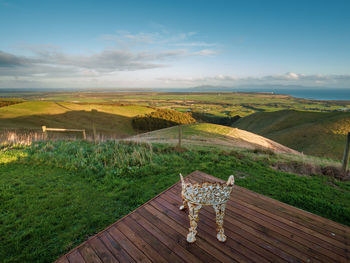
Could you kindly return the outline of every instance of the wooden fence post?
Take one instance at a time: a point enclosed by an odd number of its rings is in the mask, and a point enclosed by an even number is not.
[[[96,144],[97,139],[96,130],[96,129],[94,121],[92,124],[93,135],[93,139]]]
[[[348,163],[349,156],[350,144],[350,132],[348,132],[346,144],[344,152],[343,160],[342,165],[342,169],[344,173],[346,172]]]
[[[92,115],[92,123],[93,139],[95,144],[97,142],[97,138],[96,129],[95,122],[94,122],[96,115],[98,111],[96,109],[92,109],[91,111]]]
[[[48,139],[47,138],[47,133],[46,126],[42,126],[43,136],[44,140]]]
[[[179,132],[178,137],[178,147],[181,148],[182,140],[182,128],[180,124],[178,127],[179,130],[177,131]]]

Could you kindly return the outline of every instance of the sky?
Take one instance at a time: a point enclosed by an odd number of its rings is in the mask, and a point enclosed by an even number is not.
[[[262,0],[258,1],[248,0],[213,0],[113,1],[22,0],[0,0],[0,88],[175,88],[184,88],[205,85],[210,85],[230,87],[256,85],[294,85],[304,87],[350,88],[350,0],[312,1]]]

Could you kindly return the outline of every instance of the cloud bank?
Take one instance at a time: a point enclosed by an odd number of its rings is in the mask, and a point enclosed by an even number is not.
[[[186,86],[190,87],[192,86],[209,85],[231,87],[240,86],[272,85],[279,85],[281,86],[294,85],[310,87],[345,88],[350,88],[350,75],[321,75],[323,74],[308,75],[289,72],[284,74],[269,75],[260,77],[240,77],[229,75],[223,75],[221,74],[213,76],[177,78],[159,78],[159,80],[171,85],[176,83],[181,86]]]

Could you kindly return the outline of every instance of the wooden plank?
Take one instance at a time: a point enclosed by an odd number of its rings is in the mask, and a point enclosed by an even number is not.
[[[134,220],[130,217],[125,219],[125,222],[121,222],[126,224],[124,229],[128,229],[132,230],[135,234],[136,238],[143,239],[141,240],[148,244],[148,245],[144,247],[145,249],[144,253],[152,252],[151,254],[151,258],[156,260],[158,262],[175,262],[179,263],[184,261],[179,257],[172,251],[155,237],[152,232],[149,232],[146,230]]]
[[[112,236],[115,241],[119,243],[124,250],[137,262],[151,262],[151,260],[140,250],[134,244],[134,243],[129,240],[120,230],[115,227],[113,227],[108,230],[108,233]]]
[[[243,223],[237,221],[236,217],[232,218],[231,216],[225,215],[225,232],[227,232],[227,235],[235,239],[247,239],[248,242],[244,242],[246,247],[254,248],[254,251],[258,252],[262,255],[266,257],[271,261],[277,256],[287,261],[291,262],[295,260],[290,254],[284,252],[283,248],[286,246],[288,247],[290,245],[279,242],[279,240],[273,237],[271,237],[260,231],[259,226],[255,229],[247,227],[246,222],[242,219]],[[204,207],[200,212],[202,217],[203,213],[206,217],[204,221],[205,222],[211,221],[215,222],[215,217],[214,213],[207,211],[212,209]],[[262,248],[256,248],[255,244],[257,244]],[[275,243],[280,244],[275,248]],[[236,232],[239,236],[235,235]],[[249,244],[253,242],[253,245]],[[246,218],[246,220],[250,220]]]
[[[151,261],[156,260],[160,262],[167,262],[166,259],[161,256],[156,249],[155,249],[151,246],[143,239],[142,240],[142,236],[138,236],[124,221],[118,224],[118,230],[122,232],[134,245],[148,257]]]
[[[149,232],[156,236],[157,240],[158,239],[171,250],[179,256],[185,262],[191,262],[198,263],[203,262],[180,245],[176,240],[173,240],[169,234],[162,226],[159,220],[155,220],[144,208],[131,215],[131,219],[132,218]],[[146,217],[151,218],[151,221],[147,221]]]
[[[319,246],[317,243],[313,243],[307,240],[301,236],[299,236],[294,233],[287,230],[282,227],[275,226],[269,223],[258,217],[250,215],[238,209],[236,210],[228,207],[227,213],[236,219],[242,222],[247,225],[251,225],[257,229],[261,229],[265,233],[272,235],[290,246],[294,247],[300,251],[304,253],[317,258],[318,259],[325,259],[326,262],[332,259],[338,259],[338,261],[342,261],[342,257],[332,251]]]
[[[242,243],[242,239],[233,239],[229,236],[227,240],[225,243],[227,246],[232,247],[237,247],[241,253],[247,257],[248,257],[253,260],[257,260],[260,262],[268,262],[268,260],[260,255],[258,254],[248,246],[244,246],[244,240]],[[211,230],[207,233],[213,235],[216,239],[216,230],[215,215],[212,210],[211,212],[212,212],[210,216],[211,220],[207,218],[206,220],[201,219],[199,220],[199,224],[198,229],[201,229],[201,225],[206,224],[206,225],[207,226],[203,228]],[[169,198],[168,193],[167,194],[162,196],[161,198],[162,198],[174,206],[174,208],[178,210],[179,212],[178,208],[180,203],[176,200],[175,203],[173,199]],[[209,207],[203,207],[200,211],[200,219],[202,215],[202,209],[207,208]],[[187,212],[181,212],[183,213],[187,216]],[[211,221],[211,225],[207,223]],[[189,223],[187,223],[187,226],[189,226]],[[208,222],[207,219],[209,220]]]
[[[145,206],[145,208],[139,210],[137,213],[133,214],[135,220],[140,223],[142,222],[144,227],[147,227],[149,231],[152,231],[153,233],[157,233],[157,237],[171,249],[176,253],[186,262],[220,262],[215,258],[213,257],[205,251],[199,248],[196,244],[190,245],[184,238],[184,236],[174,230],[148,211]]]
[[[295,215],[293,221],[301,223],[309,223],[309,226],[316,226],[340,234],[345,234],[348,238],[350,233],[350,228],[346,226],[341,224],[319,216],[306,211],[287,204],[283,203],[279,201],[253,192],[247,189],[236,186],[236,190],[242,193],[246,193],[248,195],[252,198],[259,199],[271,204],[273,206],[278,206],[278,210],[292,216]]]
[[[156,202],[152,202],[152,205],[145,207],[145,211],[146,210],[154,216],[156,217],[168,227],[168,229],[172,229],[179,233],[176,236],[179,243],[182,242],[185,244],[187,250],[192,252],[193,250],[197,250],[197,246],[200,250],[194,254],[200,253],[212,255],[216,255],[221,251],[211,246],[204,240],[199,237],[196,242],[191,244],[186,242],[186,237],[188,230],[183,224],[179,224],[179,222],[175,219],[168,217],[170,215],[166,212],[164,215],[163,207],[160,207]],[[232,259],[228,257],[224,254],[219,254],[219,256],[215,256],[214,263],[217,259],[221,262],[232,262]]]
[[[67,258],[70,263],[86,263],[86,262],[78,250],[73,250],[75,251],[71,251],[73,252],[69,254],[68,253]]]
[[[98,237],[94,237],[88,241],[89,245],[93,248],[97,255],[101,260],[102,262],[107,263],[117,263],[119,262],[108,249]]]
[[[277,241],[279,244],[279,249],[283,248],[284,251],[286,251],[278,256],[282,256],[281,257],[279,260],[279,261],[283,261],[284,260],[290,262],[295,262],[299,260],[298,257],[294,256],[294,255],[289,253],[291,250],[288,245],[285,245],[285,247],[281,246],[281,243]],[[208,231],[208,227],[201,227],[199,224],[198,229],[198,236],[202,235],[204,232]],[[165,205],[175,213],[176,210],[175,210],[177,206],[175,206],[172,208],[169,207],[173,206],[167,202],[169,201],[163,200],[164,205]],[[215,237],[215,228],[212,227],[212,230],[210,231],[210,235],[214,237]],[[272,247],[274,246],[274,242],[272,242],[268,245]],[[236,246],[237,251],[233,253],[236,253],[241,250]],[[202,215],[201,213],[204,211],[200,211],[200,219]],[[203,224],[204,222],[206,220],[203,220]],[[292,252],[295,252],[293,249]],[[201,220],[198,221],[201,222]],[[230,236],[227,237],[230,238]]]
[[[298,248],[305,253],[305,249],[309,249],[306,251],[312,256],[316,257],[320,252],[327,256],[327,257],[331,256],[331,258],[339,258],[340,262],[346,258],[341,257],[333,252],[333,247],[326,243],[328,250],[323,248],[319,246],[320,242],[322,243],[323,241],[310,236],[316,240],[312,240],[316,243],[308,242],[305,238],[306,234],[300,231],[297,228],[288,228],[288,226],[280,223],[280,222],[271,218],[265,222],[266,218],[264,218],[262,214],[257,213],[253,213],[248,210],[243,206],[249,206],[249,204],[242,204],[241,209],[243,210],[234,210],[237,206],[237,200],[233,201],[235,202],[229,201],[227,204],[226,215],[231,211],[236,212],[236,217],[244,216],[246,218],[241,220],[244,224],[248,224],[250,219],[256,222],[255,227],[257,229],[263,229],[265,233],[267,230],[271,234],[276,235],[281,239],[288,245],[287,250],[291,246]],[[174,190],[175,191],[181,191],[175,188],[170,192],[175,194]],[[294,232],[298,232],[298,230],[301,233],[300,237]],[[345,256],[345,255],[340,249],[341,256]],[[278,224],[270,224],[273,220]],[[301,243],[300,245],[292,241],[296,241]],[[286,227],[290,231],[291,232],[286,231]],[[279,233],[275,232],[279,230]]]
[[[183,224],[179,224],[176,218],[171,218],[171,214],[172,212],[163,207],[158,203],[154,200],[153,199],[150,206],[145,207],[145,209],[149,211],[153,214],[158,218],[164,222],[170,227],[180,232],[183,236],[185,238],[188,232],[187,228],[184,227]],[[239,260],[235,260],[234,258],[228,256],[220,251],[216,246],[212,246],[205,240],[200,237],[198,237],[196,242],[193,244],[188,244],[188,246],[197,246],[206,251],[212,255],[216,255],[214,256],[221,262],[229,263],[227,262],[239,262]]]
[[[231,224],[229,225],[225,222],[225,232],[228,237],[233,239],[237,240],[247,248],[257,253],[261,256],[265,258],[269,262],[273,261],[277,255],[270,251],[271,245],[263,241],[256,238],[249,233]],[[199,220],[203,220],[204,224],[209,225],[206,227],[215,229],[216,223],[215,214],[212,207],[203,207],[200,211],[200,215],[201,219]],[[176,199],[175,195],[169,192],[167,193],[173,200],[181,201],[180,197]],[[225,216],[225,221],[229,218],[226,214]],[[266,243],[262,246],[257,245],[258,244]],[[264,259],[260,259],[260,262],[264,262]],[[228,242],[227,245],[231,245]],[[278,256],[281,253],[277,253]]]
[[[322,247],[328,250],[336,253],[342,256],[346,256],[346,247],[340,249],[337,245],[322,237],[322,235],[314,234],[312,230],[308,231],[309,230],[302,227],[292,223],[290,221],[276,217],[274,217],[268,212],[262,213],[259,208],[243,202],[237,200],[231,204],[229,204],[229,209],[234,206],[235,207],[246,211],[250,214],[262,220],[262,222],[269,222],[280,229],[288,231],[294,234],[294,236],[300,237],[304,244],[313,244],[317,245],[317,248],[323,251]]]
[[[68,258],[67,260],[66,256],[64,256],[62,257],[56,261],[54,262],[57,263],[69,263]]]
[[[261,233],[256,236],[262,238],[260,242],[256,241],[255,244],[262,244],[266,241],[270,242],[270,245],[264,245],[264,248],[277,245],[279,249],[278,251],[286,251],[293,254],[297,253],[301,259],[306,261],[310,258],[304,255],[308,255],[312,257],[316,260],[322,260],[325,262],[332,262],[333,260],[338,258],[340,260],[338,262],[344,261],[345,259],[336,254],[332,253],[332,257],[324,256],[320,253],[315,244],[314,249],[304,245],[304,244],[296,242],[293,237],[293,233],[289,233],[285,230],[286,235],[284,236],[278,233],[274,227],[270,225],[267,225],[262,221],[258,218],[256,220],[254,216],[247,215],[244,211],[233,212],[228,208],[226,208],[225,225],[225,231],[228,230],[227,234],[228,232],[231,236],[230,229],[243,229],[253,233],[251,234],[257,234],[248,229],[247,226],[251,226]],[[214,218],[211,214],[213,213],[208,213],[209,208],[205,208],[201,210],[202,216],[208,217],[203,222],[214,221]],[[330,251],[324,254],[329,256]],[[301,237],[298,241],[304,241]],[[252,237],[248,235],[250,241]],[[248,237],[245,233],[244,237]],[[293,248],[297,249],[296,252]]]
[[[296,215],[295,212],[293,216],[288,216],[288,219],[284,218],[286,215],[276,209],[279,206],[273,205],[273,207],[265,208],[264,210],[260,210],[260,214],[266,212],[266,208],[271,210],[272,218],[278,218],[278,220],[293,226],[297,231],[301,231],[311,234],[306,236],[311,240],[329,249],[329,245],[325,241],[329,242],[333,246],[332,251],[335,249],[338,254],[342,255],[348,259],[350,258],[349,239],[346,238],[339,242],[335,240],[333,232],[329,232],[333,236],[326,236],[323,230],[319,228],[315,228],[315,226],[308,227],[301,225],[301,226],[297,223],[295,223],[291,220],[295,219]],[[260,200],[259,204],[255,204],[255,207],[259,207],[267,205],[271,205],[265,201],[261,202]],[[236,192],[236,198],[240,199],[244,198],[245,194],[240,192],[238,195]],[[257,202],[257,198],[245,200],[249,204]],[[195,175],[195,181],[199,176],[200,175]],[[277,217],[276,214],[280,214],[281,218]],[[304,212],[303,210],[297,209],[302,212]],[[189,180],[193,180],[190,176]],[[314,240],[318,238],[317,242]],[[210,180],[207,177],[206,180]]]
[[[202,228],[199,223],[198,228],[199,230],[196,237],[197,239],[196,243],[200,237],[203,240],[207,241],[207,247],[212,246],[216,247],[220,252],[215,252],[218,254],[211,254],[216,257],[221,253],[225,253],[229,257],[240,262],[242,261],[247,262],[255,262],[241,252],[240,249],[242,249],[242,244],[236,243],[231,247],[221,243],[216,239],[216,235],[215,230],[209,231],[208,229]],[[179,215],[179,210],[170,206],[165,200],[158,200],[162,198],[159,197],[154,201],[164,209],[164,207],[167,211],[167,215],[168,215],[184,225],[189,225],[188,221],[184,215]],[[186,236],[183,237],[186,238]]]
[[[350,228],[346,226],[320,216],[281,202],[277,200],[254,192],[242,187],[235,185],[233,190],[245,193],[255,198],[263,200],[267,203],[281,207],[286,208],[287,211],[291,211],[296,217],[295,219],[299,219],[302,222],[309,222],[313,225],[317,225],[326,229],[331,229],[334,231],[340,230],[340,233],[344,233],[350,234]],[[210,182],[226,182],[221,179],[212,176],[199,171],[195,171],[188,176],[190,178],[196,178],[195,181],[199,180],[204,181],[206,180]]]
[[[312,240],[315,244],[324,246],[325,247],[333,252],[333,250],[336,250],[338,254],[348,259],[349,257],[349,247],[346,243],[344,244],[332,240],[332,239],[323,235],[320,235],[317,231],[311,230],[308,228],[297,224],[292,221],[286,220],[285,218],[276,216],[275,212],[277,207],[275,205],[273,212],[269,214],[271,217],[271,219],[278,218],[277,222],[280,224],[282,220],[282,222],[288,225],[292,224],[292,225],[297,233],[301,233],[303,239],[308,238]],[[249,204],[256,202],[256,200],[249,199],[249,201],[245,200],[245,206],[249,206],[254,209],[259,209],[259,206],[263,206],[260,201],[259,205],[251,206],[253,205]],[[238,203],[237,199],[243,198],[244,194],[240,192],[235,195],[236,199],[235,202]],[[262,216],[261,215],[267,212],[266,210],[260,208],[258,215]],[[205,176],[205,179],[209,181],[210,176]],[[334,241],[340,248],[333,246]],[[196,181],[199,176],[198,174],[194,176]],[[232,204],[229,201],[228,205]],[[323,240],[326,239],[327,243]],[[193,180],[191,177],[189,180]],[[282,226],[286,228],[286,225]],[[297,209],[301,212],[302,210]],[[281,202],[276,201],[279,203]],[[173,188],[176,189],[178,188]]]
[[[350,240],[350,235],[342,231],[335,229],[330,230],[329,228],[325,230],[324,223],[322,226],[313,224],[311,222],[304,220],[299,220],[296,213],[283,208],[281,209],[274,204],[270,204],[265,201],[251,197],[251,196],[243,192],[239,192],[241,193],[236,197],[243,200],[251,205],[253,205],[274,214],[274,216],[278,216],[282,217],[285,221],[290,222],[290,224],[296,225],[302,230],[307,230],[307,233],[311,231],[312,235],[318,236],[322,235],[322,239],[327,240],[332,243],[338,243],[339,247],[344,247],[343,244],[347,245],[348,240]]]
[[[90,243],[84,243],[86,244],[78,249],[80,253],[83,257],[85,261],[85,262],[90,263],[102,263],[102,262],[95,252],[91,247],[89,244]]]
[[[114,240],[107,231],[106,232],[101,234],[99,237],[99,239],[103,242],[106,247],[118,261],[122,263],[127,262],[136,262],[122,247],[119,243]]]
[[[328,235],[321,230],[313,227],[311,229],[303,224],[297,223],[292,220],[289,215],[281,214],[275,211],[279,209],[272,210],[270,207],[266,207],[263,203],[240,194],[236,196],[235,203],[245,203],[245,205],[261,214],[268,216],[271,218],[276,219],[280,222],[292,227],[300,231],[313,237],[315,237],[328,242],[328,243],[332,244],[337,247],[342,248],[346,248],[346,240],[343,242],[340,241],[332,235]]]

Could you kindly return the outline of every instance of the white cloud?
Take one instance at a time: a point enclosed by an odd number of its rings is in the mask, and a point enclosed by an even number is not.
[[[319,74],[311,75],[300,74],[289,72],[285,74],[280,74],[258,77],[251,76],[249,77],[241,77],[229,75],[225,75],[221,74],[213,76],[191,77],[166,77],[158,78],[158,80],[163,82],[167,84],[178,85],[186,85],[189,87],[193,86],[206,85],[220,85],[228,87],[240,86],[241,85],[247,86],[252,85],[297,85],[301,86],[324,87],[334,87],[343,88],[350,87],[350,75],[323,75]]]
[[[208,49],[203,49],[195,52],[193,52],[193,55],[206,56],[214,55],[218,53],[216,50]]]
[[[287,79],[299,79],[299,75],[295,73],[291,72],[290,72],[285,75]]]
[[[187,42],[189,43],[183,42],[185,43],[178,43],[174,44],[174,46],[191,47],[214,47],[218,45],[213,43],[199,42]]]
[[[126,31],[119,30],[112,34],[106,34],[99,37],[99,39],[106,41],[113,42],[120,46],[127,46],[150,45],[157,45],[155,46],[164,45],[185,46],[192,47],[203,46],[207,46],[208,44],[201,42],[192,42],[192,46],[185,42],[190,40],[192,36],[196,36],[197,32],[183,32],[171,33],[166,30],[162,30],[158,32],[143,32],[133,33]]]

